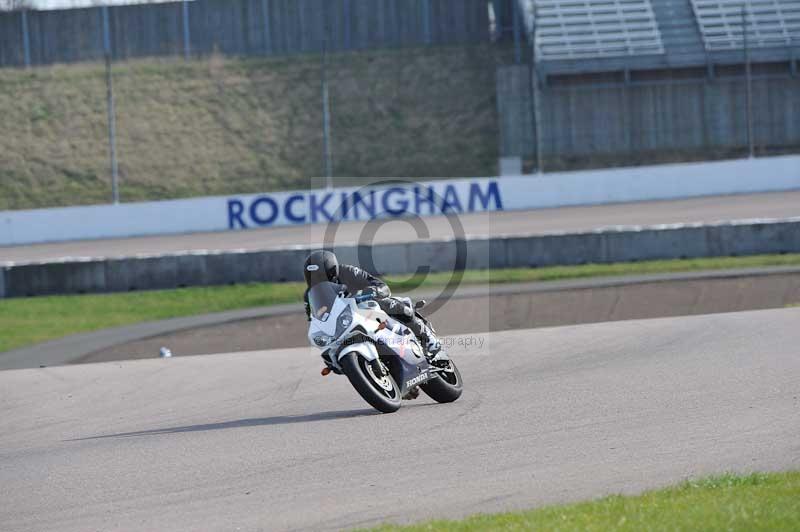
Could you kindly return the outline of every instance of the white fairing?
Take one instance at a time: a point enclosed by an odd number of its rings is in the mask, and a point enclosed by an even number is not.
[[[350,299],[338,298],[330,311],[327,320],[323,321],[312,316],[312,321],[309,330],[309,338],[312,343],[314,343],[313,337],[320,332],[329,336],[333,336],[335,333],[338,317],[346,308],[350,306]],[[353,325],[352,323],[350,329]]]
[[[405,328],[380,309],[379,305],[372,300],[358,304],[354,298],[340,296],[333,303],[329,312],[318,317],[312,314],[309,328],[308,337],[312,345],[324,350],[328,349],[334,354],[342,343],[347,343],[331,362],[337,365],[339,360],[346,355],[355,352],[368,361],[376,360],[379,356],[375,343],[354,341],[346,342],[348,338],[353,336],[353,331],[358,327],[374,340],[389,347],[402,356],[422,356],[417,343],[412,340],[413,336],[402,334],[399,330]],[[341,316],[349,311],[351,318],[349,325],[337,328]],[[314,340],[324,334],[329,342],[322,345]],[[388,326],[379,327],[382,321]]]
[[[354,352],[358,354],[368,361],[372,361],[378,358],[377,350],[374,344],[367,342],[355,344],[342,349],[337,358],[339,361],[346,355]]]

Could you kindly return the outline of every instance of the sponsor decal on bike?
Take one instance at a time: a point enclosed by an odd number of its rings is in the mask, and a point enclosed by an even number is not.
[[[410,379],[406,382],[406,388],[410,387],[426,382],[430,377],[430,372],[426,372],[421,374],[414,378]]]

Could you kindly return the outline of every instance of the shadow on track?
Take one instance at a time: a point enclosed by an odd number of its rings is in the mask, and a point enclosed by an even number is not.
[[[79,441],[108,438],[145,436],[191,432],[219,430],[246,427],[278,425],[301,423],[380,415],[380,413],[370,409],[359,409],[361,410],[331,411],[304,415],[290,416],[276,416],[264,418],[254,418],[215,423],[203,424],[148,430],[71,439],[63,441]]]

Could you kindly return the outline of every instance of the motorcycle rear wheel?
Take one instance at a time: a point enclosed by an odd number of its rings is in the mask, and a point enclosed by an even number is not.
[[[350,382],[362,398],[377,410],[384,413],[391,413],[397,411],[402,403],[400,389],[390,374],[383,376],[375,375],[369,362],[362,357],[354,353],[349,353],[341,358],[339,362]]]
[[[448,361],[448,371],[440,372],[438,377],[419,386],[427,395],[439,403],[447,403],[455,401],[461,396],[463,389],[463,382],[459,371],[454,362],[451,360]]]

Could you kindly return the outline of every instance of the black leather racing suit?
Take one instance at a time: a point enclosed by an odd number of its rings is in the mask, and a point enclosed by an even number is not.
[[[358,291],[372,289],[375,294],[375,299],[385,312],[405,325],[426,345],[431,335],[431,331],[423,320],[418,317],[413,309],[401,301],[392,297],[389,287],[380,279],[360,268],[352,265],[340,264],[338,278],[330,281],[345,285],[349,294],[354,296]],[[308,300],[308,288],[304,294],[304,302],[307,319],[310,320],[311,312]]]

